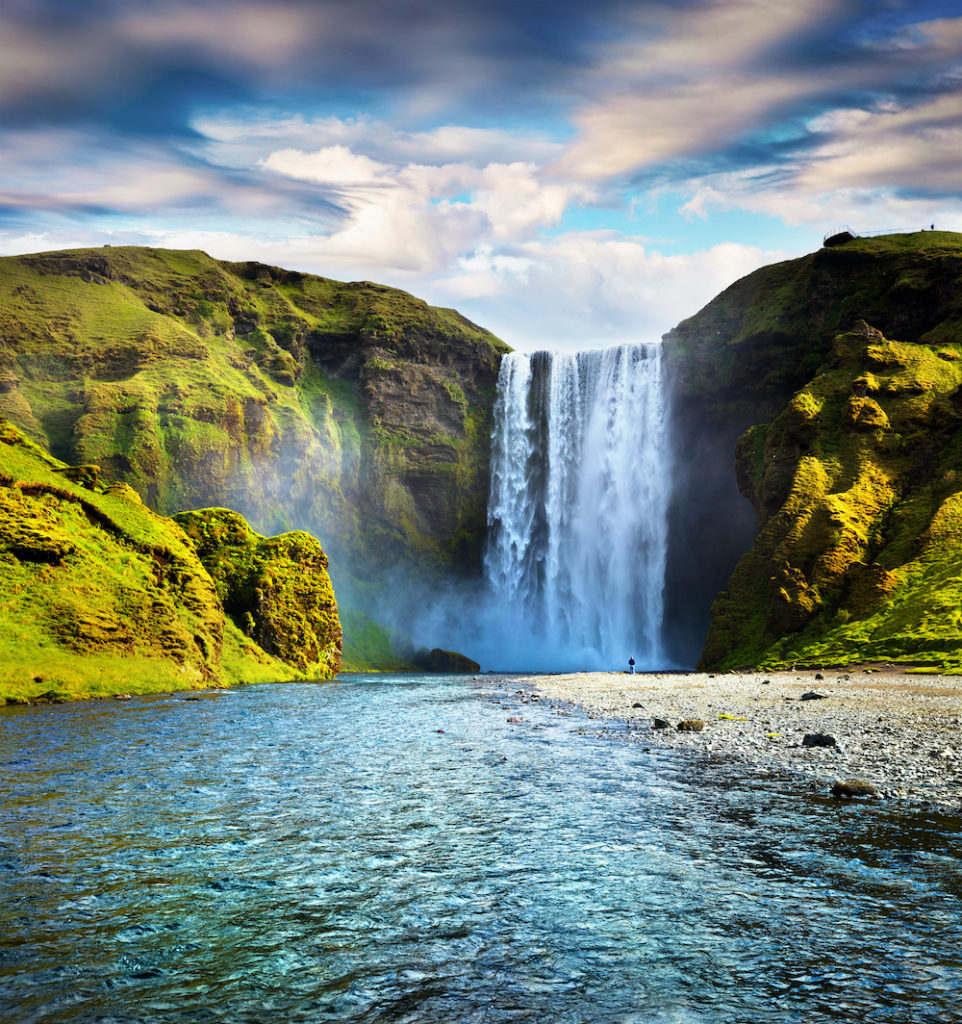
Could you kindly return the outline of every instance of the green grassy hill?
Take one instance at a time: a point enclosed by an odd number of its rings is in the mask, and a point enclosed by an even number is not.
[[[148,510],[128,484],[102,482],[97,466],[70,466],[50,456],[5,420],[0,418],[0,696],[14,702],[41,697],[59,699],[332,676],[339,668],[340,628],[323,552],[315,540],[301,533],[268,539],[253,534],[240,517],[216,509],[194,513],[187,532],[179,525]],[[230,560],[238,567],[228,584],[214,565],[214,579],[203,564]],[[233,534],[217,547],[209,536],[227,520]],[[206,537],[207,543],[193,542],[189,534]]]
[[[347,284],[252,263],[229,264],[195,251],[107,247],[0,259],[0,412],[61,460],[100,465],[104,480],[131,484],[151,508],[164,514],[195,507],[218,506],[239,510],[262,533],[303,528],[324,541],[339,586],[359,613],[388,569],[425,575],[477,569],[485,515],[491,414],[502,343],[452,310],[434,308],[403,292],[364,282]],[[356,620],[377,649],[387,637],[362,617]],[[353,655],[363,664],[365,653],[351,644]]]
[[[754,507],[759,532],[712,608],[711,625],[701,662],[704,667],[819,665],[888,661],[951,671],[962,670],[962,330],[962,236],[942,231],[856,240],[759,271],[736,283],[664,339],[674,382],[676,424],[692,457],[675,456],[678,465],[698,468],[681,479],[676,508],[694,507],[687,524],[698,546],[712,547],[725,533],[730,499],[714,496],[699,506],[710,463],[726,465],[730,490],[735,482]]]

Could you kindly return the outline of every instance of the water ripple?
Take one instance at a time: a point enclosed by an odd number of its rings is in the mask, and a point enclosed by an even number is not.
[[[0,1019],[32,1022],[471,1022],[841,1022],[958,1022],[962,989],[959,820],[878,806],[843,807],[828,799],[784,791],[778,780],[744,779],[732,767],[675,753],[639,754],[638,747],[578,732],[576,717],[559,724],[547,707],[526,706],[521,727],[506,723],[511,702],[459,679],[358,678],[323,686],[259,686],[198,703],[147,697],[119,707],[98,704],[7,710],[0,718]]]

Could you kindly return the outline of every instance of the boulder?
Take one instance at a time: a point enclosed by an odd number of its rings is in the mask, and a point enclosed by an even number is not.
[[[802,743],[802,747],[833,747],[837,746],[837,741],[835,737],[829,734],[819,733],[805,734]]]
[[[458,652],[434,648],[429,652],[424,649],[419,650],[413,658],[414,664],[428,672],[444,674],[472,674],[480,671],[480,664]]]
[[[881,795],[875,786],[868,782],[861,780],[839,781],[832,786],[832,795],[837,798],[845,799],[858,798],[877,798]]]

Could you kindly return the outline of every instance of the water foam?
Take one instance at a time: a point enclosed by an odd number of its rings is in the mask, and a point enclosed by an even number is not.
[[[492,470],[485,569],[486,582],[499,611],[498,663],[516,669],[607,668],[622,666],[632,654],[640,667],[662,667],[661,633],[667,536],[668,471],[660,345],[635,345],[578,353],[509,354],[502,360],[492,445]]]

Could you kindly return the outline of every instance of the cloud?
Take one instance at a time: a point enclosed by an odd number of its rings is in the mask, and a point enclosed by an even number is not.
[[[759,147],[796,154],[808,144],[798,119],[822,112],[843,96],[858,100],[868,96],[937,93],[944,89],[944,76],[962,62],[962,32],[958,18],[900,27],[895,33],[859,38],[865,17],[864,5],[844,0],[815,0],[790,5],[777,0],[733,0],[725,4],[681,6],[652,23],[649,12],[641,13],[633,35],[610,46],[596,75],[585,78],[589,98],[573,116],[579,134],[556,165],[560,173],[592,180],[627,175],[662,165],[670,177],[672,162],[690,174],[690,166],[678,162],[693,158],[728,159],[731,166],[755,158]],[[784,146],[786,130],[795,137],[796,144]],[[744,146],[748,137],[757,140],[754,147]]]
[[[436,302],[448,301],[504,338],[508,343],[520,348],[585,348],[625,342],[654,341],[682,319],[691,315],[732,281],[786,254],[733,243],[724,243],[686,255],[665,255],[637,240],[607,232],[571,232],[553,239],[534,241],[512,248],[509,253],[486,249],[463,260],[458,271],[437,282],[432,289]]]
[[[290,149],[276,150],[260,162],[269,171],[315,185],[340,204],[346,213],[338,229],[317,242],[317,250],[356,264],[378,265],[396,271],[441,272],[461,256],[490,243],[513,242],[532,237],[540,229],[558,225],[572,201],[593,201],[596,193],[587,186],[544,178],[536,164],[518,161],[508,164],[493,162],[481,166],[465,163],[386,165],[339,144],[311,152]]]
[[[808,194],[844,188],[893,188],[916,194],[956,195],[960,185],[959,156],[962,151],[962,89],[910,106],[890,105],[873,110],[835,110],[818,119],[811,127],[827,140],[815,149],[796,177],[795,187]]]
[[[294,149],[274,150],[261,164],[271,170],[295,179],[322,184],[341,186],[362,186],[391,184],[390,174],[391,168],[362,154],[356,154],[347,146],[335,145],[310,153]]]
[[[408,0],[403,6],[389,0],[155,0],[150,4],[95,0],[69,5],[53,0],[7,3],[0,11],[0,110],[10,121],[113,124],[132,134],[185,133],[196,109],[214,104],[285,99],[296,107],[352,95],[370,100],[391,91],[391,106],[414,114],[454,109],[467,102],[505,111],[523,94],[529,107],[549,96],[534,87],[557,80],[587,61],[586,49],[608,12],[619,10],[624,0],[595,0],[589,11],[573,0],[557,0],[546,17],[541,0],[477,3],[473,0]]]

